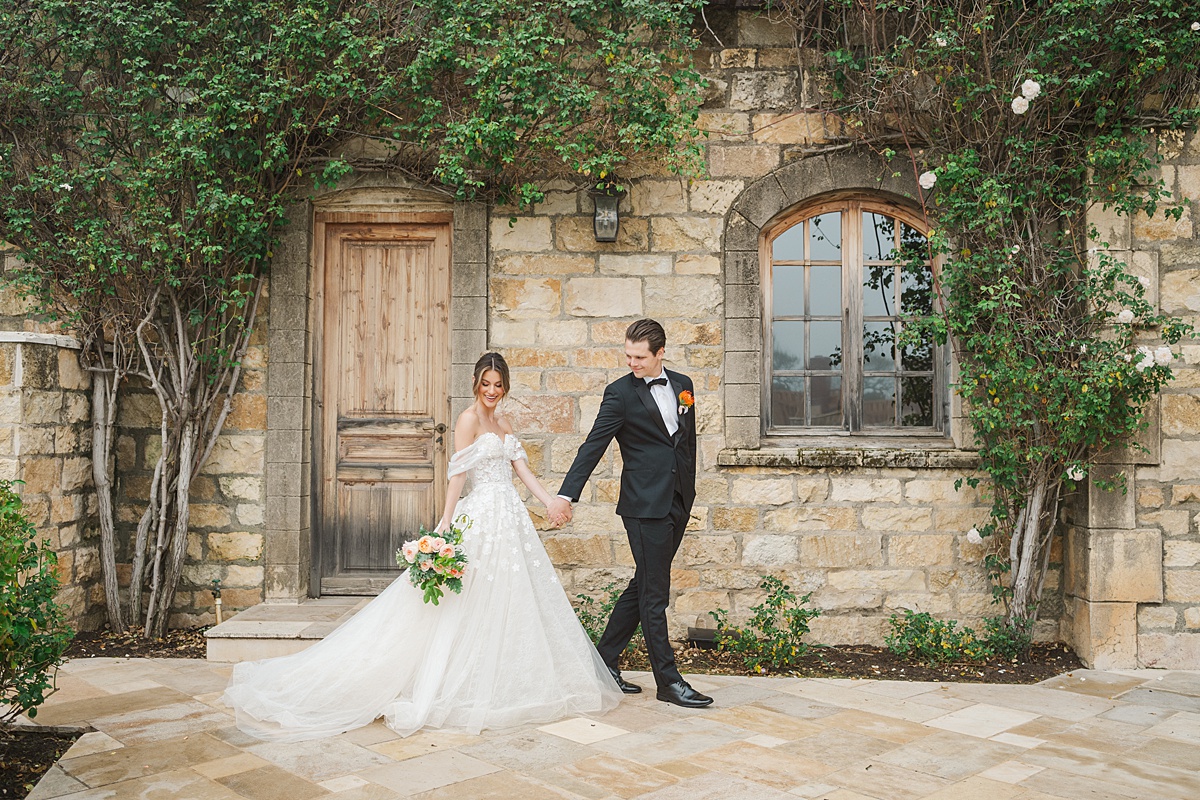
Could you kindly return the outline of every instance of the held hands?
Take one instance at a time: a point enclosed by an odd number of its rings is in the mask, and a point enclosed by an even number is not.
[[[558,528],[572,520],[573,514],[571,503],[562,497],[555,497],[547,507],[548,519],[553,527]]]

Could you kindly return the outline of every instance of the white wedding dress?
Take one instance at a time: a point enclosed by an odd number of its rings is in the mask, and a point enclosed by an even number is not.
[[[576,617],[513,482],[512,461],[527,457],[517,437],[486,433],[453,457],[448,474],[469,473],[472,489],[456,506],[455,516],[466,515],[472,523],[463,536],[468,561],[461,594],[447,593],[438,606],[424,603],[422,591],[412,586],[406,573],[326,638],[298,654],[237,665],[222,700],[235,709],[238,728],[256,737],[276,741],[295,741],[334,735],[369,723],[382,715],[390,728],[405,736],[427,727],[477,733],[481,730],[556,720],[566,715],[604,712],[617,705],[622,695]]]

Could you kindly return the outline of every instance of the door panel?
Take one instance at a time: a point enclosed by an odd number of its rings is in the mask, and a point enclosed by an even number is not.
[[[325,224],[324,253],[321,418],[322,439],[320,500],[321,593],[377,593],[398,574],[394,552],[423,525],[433,525],[444,501],[446,460],[445,433],[449,410],[447,377],[449,365],[450,234],[446,224]]]

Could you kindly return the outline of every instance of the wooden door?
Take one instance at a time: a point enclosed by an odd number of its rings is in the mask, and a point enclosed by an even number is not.
[[[450,230],[447,224],[324,223],[323,245],[322,322],[319,405],[320,433],[318,509],[321,589],[322,594],[375,594],[399,574],[394,555],[403,542],[413,537],[420,525],[434,526],[445,498],[449,354]]]

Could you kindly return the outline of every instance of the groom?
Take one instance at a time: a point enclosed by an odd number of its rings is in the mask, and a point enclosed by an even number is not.
[[[678,672],[668,635],[666,611],[669,600],[671,562],[681,542],[695,496],[696,448],[695,414],[691,404],[692,382],[687,376],[663,369],[666,339],[663,327],[652,319],[634,321],[626,330],[625,355],[631,373],[607,385],[594,425],[576,457],[549,512],[553,522],[571,519],[571,503],[578,501],[585,484],[613,438],[617,439],[623,462],[617,514],[621,516],[636,566],[634,577],[618,599],[597,649],[623,693],[639,693],[642,689],[621,679],[617,662],[640,622],[657,686],[657,699],[693,709],[710,705],[713,699],[694,690]]]

